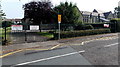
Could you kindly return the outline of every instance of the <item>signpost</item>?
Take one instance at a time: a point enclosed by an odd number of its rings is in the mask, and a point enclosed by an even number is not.
[[[61,15],[59,13],[58,18],[58,24],[59,30],[58,39],[60,39],[60,27],[61,19]]]

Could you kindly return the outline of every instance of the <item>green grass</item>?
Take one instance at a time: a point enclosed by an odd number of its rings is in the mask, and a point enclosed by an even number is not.
[[[0,37],[3,37],[4,39],[5,35],[5,29],[1,28],[0,29]],[[9,28],[8,26],[6,33],[6,37],[9,38],[9,34],[11,30],[10,26]]]
[[[51,38],[53,38],[55,36],[51,33],[47,32],[38,32],[39,35]]]

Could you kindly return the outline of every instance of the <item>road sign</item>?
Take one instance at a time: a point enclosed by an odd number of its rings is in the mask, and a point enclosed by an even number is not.
[[[39,25],[30,25],[30,30],[39,30]]]
[[[61,15],[59,13],[58,18],[58,26],[59,30],[58,39],[60,39],[60,27],[61,19]]]
[[[104,27],[108,27],[106,28],[110,27],[109,24],[104,24]]]
[[[12,25],[11,28],[13,30],[23,30],[23,25]]]
[[[61,23],[61,15],[58,15],[58,23]]]

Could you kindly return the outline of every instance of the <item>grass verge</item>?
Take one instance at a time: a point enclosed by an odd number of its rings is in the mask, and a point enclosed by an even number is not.
[[[51,33],[47,32],[38,32],[39,35],[51,38],[53,38],[55,36]]]

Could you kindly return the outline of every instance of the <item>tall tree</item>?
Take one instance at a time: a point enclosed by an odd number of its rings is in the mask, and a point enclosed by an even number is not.
[[[114,11],[115,13],[116,15],[117,13],[117,18],[120,18],[120,6],[119,6],[117,7],[116,7]]]
[[[52,14],[53,16],[52,12],[53,14],[52,7],[52,3],[48,0],[42,0],[40,1],[33,1],[29,3],[25,3],[27,4],[23,5],[24,11],[25,9],[25,13],[24,17],[25,19],[28,18],[30,19],[28,20],[34,22],[31,24],[41,24],[50,23],[52,19]]]
[[[3,11],[1,8],[1,0],[0,2],[0,27],[2,27],[2,22],[4,18],[3,16],[5,16],[5,12],[4,14]]]
[[[0,3],[0,21],[2,21],[3,17],[4,15],[5,17],[5,13],[3,13],[3,10],[1,8],[1,0]]]
[[[62,23],[65,24],[81,24],[82,22],[81,18],[80,17],[82,16],[79,10],[76,5],[70,2],[69,4],[68,2],[62,3],[61,1],[60,5],[59,5],[55,7],[54,8],[54,9],[57,14],[61,14],[62,16]]]

